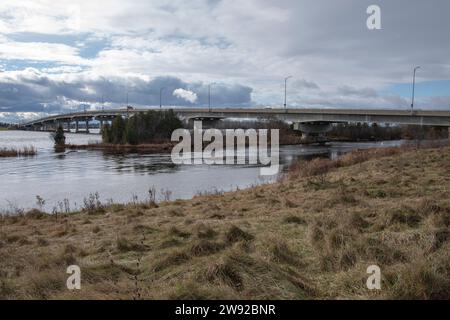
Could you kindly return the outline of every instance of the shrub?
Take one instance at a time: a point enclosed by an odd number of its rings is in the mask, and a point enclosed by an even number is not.
[[[55,144],[56,147],[64,146],[66,138],[64,134],[64,130],[62,126],[60,125],[59,125],[53,137]]]

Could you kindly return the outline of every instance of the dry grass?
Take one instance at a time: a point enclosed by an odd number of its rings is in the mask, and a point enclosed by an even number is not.
[[[322,159],[294,166],[286,178],[277,183],[235,192],[196,196],[193,200],[166,202],[157,205],[102,206],[99,212],[95,209],[71,214],[61,214],[56,218],[36,210],[18,216],[0,218],[0,299],[131,299],[137,296],[146,299],[363,299],[449,299],[450,291],[450,148],[418,150],[407,148],[359,151],[333,161]],[[82,290],[75,292],[65,289],[66,267],[75,262],[82,270]],[[375,292],[365,288],[367,266],[379,264],[382,274],[382,290]]]
[[[30,147],[14,148],[0,148],[0,157],[26,157],[33,156],[37,155],[37,150],[35,147],[31,146]]]

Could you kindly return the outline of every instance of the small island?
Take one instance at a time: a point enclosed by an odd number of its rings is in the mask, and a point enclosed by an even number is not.
[[[64,134],[60,127],[55,135],[55,149],[61,151],[66,149],[75,150],[97,150],[114,153],[156,153],[169,152],[175,144],[170,141],[172,132],[179,128],[183,128],[183,124],[172,110],[159,111],[149,110],[150,111],[138,113],[128,118],[117,117],[109,124],[104,124],[101,128],[102,142],[78,145],[74,144],[67,144],[60,134]]]

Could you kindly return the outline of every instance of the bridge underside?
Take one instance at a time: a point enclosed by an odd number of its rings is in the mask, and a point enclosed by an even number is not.
[[[326,133],[332,130],[332,123],[320,121],[321,122],[308,122],[294,123],[293,129],[302,132],[302,140],[306,142],[327,142]]]
[[[326,133],[330,131],[334,123],[367,123],[390,124],[406,125],[429,126],[438,126],[449,127],[449,139],[450,137],[450,117],[428,116],[418,115],[414,113],[407,113],[400,115],[366,114],[357,114],[353,115],[345,114],[299,114],[279,113],[279,114],[267,116],[258,116],[259,119],[274,120],[279,120],[293,123],[293,129],[302,132],[302,139],[306,142],[317,142],[321,143],[327,141]],[[207,123],[205,128],[213,127],[219,120],[227,118],[239,118],[239,114],[233,114],[233,112],[221,113],[214,113],[215,117],[209,116],[209,113],[199,113],[189,118],[189,123],[195,120],[202,120],[203,124]],[[240,117],[251,119],[256,117],[253,113],[244,114],[240,113]]]
[[[99,123],[99,127],[102,128],[104,123],[111,121],[119,115],[100,115],[98,116],[82,116],[66,118],[61,117],[55,120],[37,121],[31,124],[27,125],[23,127],[24,130],[41,131],[49,131],[53,132],[61,125],[66,132],[72,132],[72,130],[76,133],[89,133],[89,130],[92,126],[91,122],[95,120]]]

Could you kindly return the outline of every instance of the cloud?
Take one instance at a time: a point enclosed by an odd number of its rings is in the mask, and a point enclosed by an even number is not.
[[[197,94],[189,90],[181,89],[183,88],[179,88],[173,91],[173,93],[174,96],[181,98],[192,104],[196,102],[198,97],[197,98]]]
[[[355,96],[369,98],[373,98],[378,96],[378,95],[375,89],[371,88],[359,88],[348,86],[342,86],[338,88],[338,92],[342,95],[347,96]]]
[[[0,58],[7,60],[20,60],[43,61],[49,61],[67,64],[82,65],[90,64],[88,63],[90,62],[78,56],[79,52],[77,48],[72,47],[62,44],[35,42],[22,42],[9,41],[0,43]]]
[[[320,89],[320,87],[315,82],[306,80],[305,79],[302,79],[294,81],[294,86],[299,87],[297,88],[312,89]]]
[[[130,104],[139,107],[150,107],[159,106],[160,89],[165,87],[162,97],[162,101],[165,106],[185,106],[190,103],[205,107],[208,103],[208,85],[198,82],[188,82],[176,77],[165,76],[152,78],[135,76],[131,77],[105,77],[87,72],[60,74],[48,73],[32,68],[27,68],[23,70],[0,73],[0,112],[10,113],[26,112],[43,115],[53,113],[59,113],[81,111],[85,108],[89,109],[108,108],[117,108],[125,106],[127,93]],[[252,88],[236,84],[217,84],[212,91],[212,99],[215,106],[250,106],[252,102],[251,95]],[[163,94],[171,91],[173,94]]]
[[[119,0],[73,1],[24,0],[0,2],[0,87],[0,110],[11,112],[56,112],[73,109],[82,104],[95,108],[100,107],[102,94],[109,108],[124,105],[127,90],[131,103],[142,106],[159,105],[159,89],[166,86],[163,105],[183,106],[194,103],[172,92],[178,89],[189,90],[198,96],[194,105],[205,106],[208,102],[207,83],[220,83],[212,86],[211,99],[213,106],[237,107],[259,105],[282,106],[284,94],[284,77],[293,75],[288,84],[288,104],[292,107],[405,107],[406,98],[399,91],[386,93],[395,84],[410,83],[414,65],[422,65],[416,82],[450,79],[450,42],[445,41],[450,25],[447,15],[450,10],[450,1],[435,0],[432,6],[421,0],[376,0],[382,12],[382,30],[369,31],[366,26],[366,8],[374,2],[370,0],[331,1],[327,0],[246,0],[194,0],[187,2],[182,0],[164,1]],[[418,90],[416,100],[424,108],[433,108],[439,105],[448,106],[446,97],[423,98]]]

